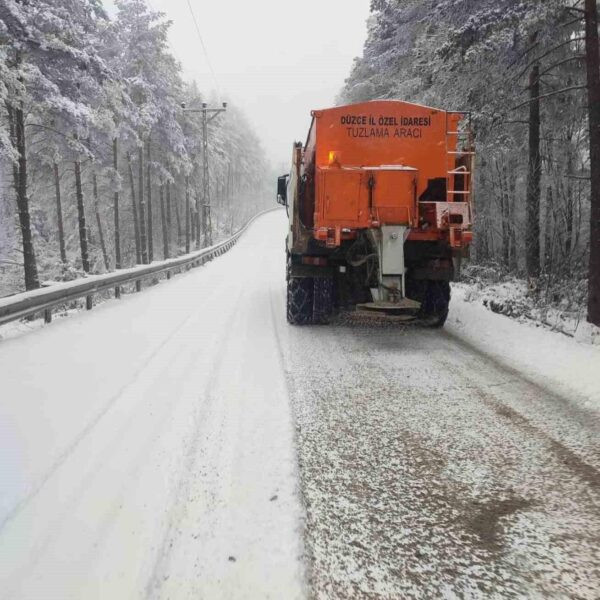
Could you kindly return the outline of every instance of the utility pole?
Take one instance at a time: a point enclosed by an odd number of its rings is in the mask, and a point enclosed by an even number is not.
[[[201,109],[186,109],[183,102],[182,107],[185,112],[198,112],[202,113],[203,157],[203,212],[202,217],[204,247],[212,245],[212,222],[211,213],[209,169],[208,136],[208,124],[221,113],[226,111],[227,107],[227,102],[222,102],[222,108],[209,108],[207,103],[203,101]]]

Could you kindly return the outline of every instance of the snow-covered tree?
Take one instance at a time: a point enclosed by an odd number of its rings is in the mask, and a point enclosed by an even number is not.
[[[3,110],[0,120],[0,165],[4,181],[11,184],[4,195],[16,198],[18,228],[21,238],[26,290],[38,287],[40,278],[69,278],[154,258],[153,254],[168,256],[185,250],[186,188],[192,209],[202,202],[201,122],[198,115],[183,112],[181,101],[199,104],[209,94],[183,82],[180,66],[168,48],[169,20],[149,8],[144,0],[118,0],[116,17],[109,19],[98,0],[0,0],[0,98]],[[211,191],[214,197],[214,227],[221,236],[232,229],[231,215],[243,216],[258,208],[257,190],[263,187],[267,169],[263,152],[241,113],[232,106],[226,115],[210,124]],[[3,240],[0,257],[5,265],[19,264],[17,251]],[[200,227],[195,217],[194,241],[200,245]],[[3,292],[17,291],[12,284],[1,287]]]
[[[3,46],[7,60],[2,73],[4,96],[13,153],[13,173],[22,239],[26,290],[39,286],[30,212],[28,157],[27,141],[37,132],[43,132],[46,137],[75,152],[82,150],[80,141],[94,121],[95,114],[85,100],[96,95],[102,78],[106,76],[106,68],[94,44],[94,34],[97,24],[106,17],[96,0],[41,0],[34,2],[22,0],[4,0],[0,7],[0,17],[4,34]],[[85,216],[82,212],[80,221],[81,225],[82,259],[86,250]]]
[[[582,89],[585,85],[582,12],[571,0],[374,0],[363,55],[357,59],[338,101],[351,102],[375,98],[396,98],[452,110],[470,110],[477,141],[475,258],[479,261],[496,263],[499,269],[528,274],[534,288],[547,290],[550,296],[558,284],[562,293],[580,295],[572,301],[582,302],[579,282],[585,278],[589,238],[587,227],[589,162],[585,104]],[[539,276],[548,284],[541,287]]]

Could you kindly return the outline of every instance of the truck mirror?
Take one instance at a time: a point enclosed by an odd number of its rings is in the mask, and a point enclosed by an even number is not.
[[[287,186],[289,178],[289,174],[278,177],[277,192],[277,202],[282,205],[287,206]]]

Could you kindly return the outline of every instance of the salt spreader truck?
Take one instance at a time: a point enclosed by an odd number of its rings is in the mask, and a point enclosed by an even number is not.
[[[358,310],[365,314],[384,314],[400,320],[420,319],[430,326],[441,327],[446,320],[450,298],[450,282],[454,277],[456,264],[467,252],[472,239],[471,212],[474,148],[468,113],[446,111],[399,101],[373,101],[311,112],[312,122],[305,145],[294,143],[291,172],[278,178],[278,202],[286,207],[289,219],[287,242],[287,320],[293,324],[325,323],[338,310]]]

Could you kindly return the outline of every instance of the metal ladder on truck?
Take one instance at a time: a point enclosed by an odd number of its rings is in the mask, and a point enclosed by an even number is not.
[[[447,111],[446,117],[447,182],[446,186],[448,207],[448,224],[450,236],[450,243],[453,248],[461,245],[461,234],[464,226],[471,223],[471,200],[474,164],[474,141],[471,126],[471,113],[460,111]],[[459,125],[464,122],[467,118],[466,127],[460,130]],[[456,207],[452,207],[452,203],[460,203]]]

